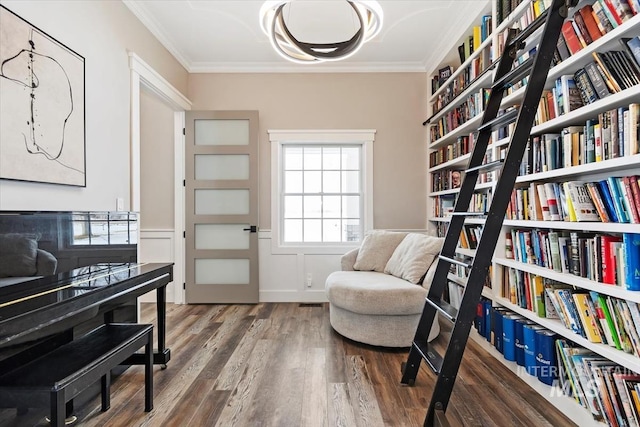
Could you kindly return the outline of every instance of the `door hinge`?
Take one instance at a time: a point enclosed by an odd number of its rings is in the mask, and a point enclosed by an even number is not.
[[[183,180],[183,187],[186,187],[186,180]]]
[[[186,238],[186,231],[183,231],[183,238]]]
[[[183,135],[186,135],[186,130],[187,129],[183,128]]]
[[[183,289],[186,290],[186,283],[183,283]]]

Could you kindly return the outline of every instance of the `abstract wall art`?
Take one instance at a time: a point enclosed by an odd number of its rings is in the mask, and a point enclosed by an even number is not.
[[[0,178],[5,179],[82,186],[86,186],[85,133],[85,63],[83,57],[4,7],[0,4]]]

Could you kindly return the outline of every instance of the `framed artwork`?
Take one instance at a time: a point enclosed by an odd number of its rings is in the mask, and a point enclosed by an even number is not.
[[[0,4],[0,178],[5,179],[59,184],[85,187],[86,183],[85,135],[85,63],[83,57],[66,46],[4,7]]]

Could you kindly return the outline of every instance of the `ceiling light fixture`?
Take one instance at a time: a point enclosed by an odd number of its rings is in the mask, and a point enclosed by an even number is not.
[[[383,19],[382,9],[377,1],[367,1],[345,0],[353,9],[358,19],[360,27],[350,39],[343,41],[331,43],[317,43],[300,41],[290,32],[283,16],[284,6],[296,0],[265,1],[260,11],[261,28],[269,38],[272,45],[276,52],[289,61],[305,64],[341,60],[351,56],[359,50],[363,44],[377,35],[381,30]]]

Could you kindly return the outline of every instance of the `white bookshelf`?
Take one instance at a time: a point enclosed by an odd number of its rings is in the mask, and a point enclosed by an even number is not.
[[[556,271],[536,265],[523,263],[504,257],[504,234],[511,229],[532,229],[578,231],[613,234],[630,233],[640,233],[640,224],[591,222],[539,221],[505,220],[493,259],[492,278],[492,288],[484,288],[482,294],[493,302],[493,306],[502,306],[531,320],[565,338],[633,371],[640,373],[640,358],[604,344],[595,344],[566,328],[560,321],[539,317],[533,312],[515,305],[502,296],[502,268],[512,268],[608,296],[640,303],[640,292],[629,291],[619,286],[600,283],[581,277]],[[604,179],[608,176],[640,175],[640,153],[598,162],[526,175],[517,178],[516,186],[525,186],[532,182],[594,181]],[[472,329],[471,338],[478,342],[491,354],[580,426],[604,426],[605,424],[594,420],[590,412],[578,404],[574,399],[558,395],[558,391],[527,374],[526,370],[507,360],[483,337]],[[621,50],[620,38],[640,35],[640,13],[551,69],[544,88],[553,88],[556,79],[563,75],[574,73],[592,60],[594,51]],[[586,120],[597,118],[599,113],[632,103],[640,103],[640,84],[612,95],[533,127],[530,134],[558,133],[565,127],[585,124]],[[427,148],[429,152],[454,143],[458,137],[468,135],[476,130],[481,121],[481,114],[470,119],[450,132],[433,141],[428,141]],[[443,117],[470,95],[490,86],[493,69],[473,83],[448,105],[442,108],[431,119],[435,121]],[[490,43],[496,49],[498,34],[514,24],[529,6],[530,1],[523,1],[503,22],[496,26],[496,8],[493,4],[493,31],[486,43]],[[437,165],[429,165],[429,180],[427,189],[431,189],[431,173],[462,169],[469,163],[470,153]],[[494,161],[500,158],[500,152],[509,142],[509,138],[499,138],[496,131],[488,148]],[[526,88],[522,87],[503,97],[501,108],[521,103]],[[428,213],[434,212],[433,208],[437,196],[458,194],[459,188],[427,193]],[[494,180],[476,186],[477,191],[485,192],[493,190],[498,178],[494,176]],[[450,217],[431,218],[427,221],[435,227],[450,221]],[[450,274],[448,279],[462,286],[466,286],[466,278]],[[456,253],[474,257],[475,251],[458,247]],[[485,219],[472,217],[466,220],[464,224],[483,224]],[[594,1],[581,0],[576,8],[568,10],[572,17],[577,9]],[[429,106],[443,89],[446,84],[429,99]],[[452,76],[457,76],[469,62],[465,62]],[[459,44],[452,41],[451,50],[455,50]],[[529,42],[539,36],[538,32],[532,35]],[[441,64],[436,65],[430,75],[434,74]]]

